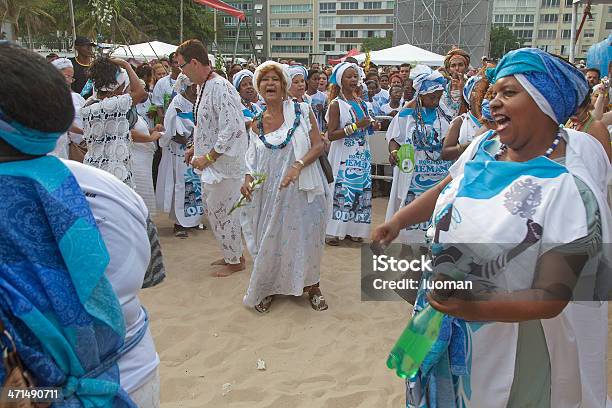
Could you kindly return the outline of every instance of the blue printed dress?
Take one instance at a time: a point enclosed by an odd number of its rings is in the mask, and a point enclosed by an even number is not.
[[[414,145],[415,155],[414,171],[410,173],[405,173],[394,167],[393,181],[386,216],[387,221],[398,211],[438,183],[447,176],[451,162],[440,159],[444,137],[449,129],[449,116],[440,108],[431,109],[421,108],[421,115],[424,125],[424,130],[417,126],[418,118],[418,113],[415,109],[405,108],[392,121],[387,132],[387,142],[394,140],[401,145],[410,144]],[[400,232],[399,240],[404,243],[419,243],[425,241],[425,233],[430,225],[430,221],[410,226]]]
[[[342,239],[346,236],[367,238],[370,234],[372,204],[371,154],[368,139],[367,131],[358,131],[352,135],[331,142],[329,157],[335,179],[332,188],[333,201],[329,204],[332,206],[331,218],[327,225],[327,235],[338,237]],[[358,121],[364,117],[363,109],[353,101],[354,106],[345,100],[337,98],[340,111],[340,117],[339,124],[340,128]]]

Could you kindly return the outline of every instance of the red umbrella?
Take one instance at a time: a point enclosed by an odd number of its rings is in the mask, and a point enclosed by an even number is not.
[[[357,49],[351,49],[348,53],[340,58],[336,59],[332,59],[328,60],[328,64],[335,65],[345,61],[347,57],[353,57],[362,53],[362,52]]]
[[[245,13],[227,4],[220,0],[193,0],[198,4],[211,7],[216,9],[227,13],[237,18],[241,21],[245,20]]]

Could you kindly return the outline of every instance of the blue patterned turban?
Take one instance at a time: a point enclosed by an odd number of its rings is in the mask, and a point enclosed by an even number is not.
[[[514,76],[534,100],[540,109],[557,123],[565,123],[575,112],[588,94],[589,86],[583,74],[570,64],[561,59],[536,48],[523,48],[506,53],[495,69],[486,71],[491,83],[495,83],[498,79],[509,76]]]
[[[418,95],[423,95],[435,92],[435,91],[444,90],[447,83],[447,81],[441,73],[437,71],[432,71],[428,73],[426,72],[419,75],[414,78],[412,87],[413,87]]]

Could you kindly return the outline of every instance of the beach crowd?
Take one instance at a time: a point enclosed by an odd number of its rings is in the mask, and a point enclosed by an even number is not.
[[[77,36],[75,58],[41,57],[6,41],[0,43],[0,219],[0,314],[5,362],[0,378],[5,387],[61,387],[62,398],[57,407],[160,407],[160,362],[139,292],[162,282],[167,275],[154,218],[167,213],[176,239],[191,239],[195,228],[213,234],[223,256],[210,265],[218,278],[228,278],[247,269],[246,251],[253,263],[242,303],[258,313],[271,312],[275,296],[304,296],[315,312],[330,309],[321,286],[321,263],[326,246],[343,246],[351,243],[406,244],[432,258],[435,266],[448,262],[465,265],[486,284],[486,302],[454,296],[440,297],[422,287],[417,294],[413,315],[429,305],[445,314],[440,335],[416,375],[406,380],[406,407],[567,407],[604,408],[607,400],[608,282],[604,281],[612,266],[610,197],[612,117],[609,80],[595,67],[579,67],[536,48],[514,49],[498,60],[477,60],[458,47],[449,50],[440,68],[423,65],[378,66],[349,57],[335,65],[302,65],[290,60],[237,64],[214,64],[201,40],[187,40],[166,58],[145,62],[95,55],[93,41]],[[372,226],[373,161],[370,140],[384,131],[392,178],[384,225]],[[577,299],[573,289],[588,269],[598,283],[590,299]],[[467,244],[514,244],[493,261]],[[502,272],[520,266],[521,278]]]

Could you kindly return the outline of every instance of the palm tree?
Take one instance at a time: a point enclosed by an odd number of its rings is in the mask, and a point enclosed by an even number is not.
[[[98,34],[107,34],[111,38],[111,42],[126,42],[143,41],[147,39],[147,35],[135,26],[125,15],[134,15],[136,11],[124,2],[116,0],[90,0],[90,4],[95,4],[100,11],[95,14],[88,15],[87,18],[78,25],[78,31],[92,38],[96,38]]]
[[[32,35],[32,30],[37,31],[44,26],[45,21],[54,23],[55,19],[43,9],[43,0],[0,0],[0,13],[2,17],[1,21],[8,21],[9,25],[12,25],[19,34],[22,30],[22,23],[25,23],[30,48],[33,48]]]

